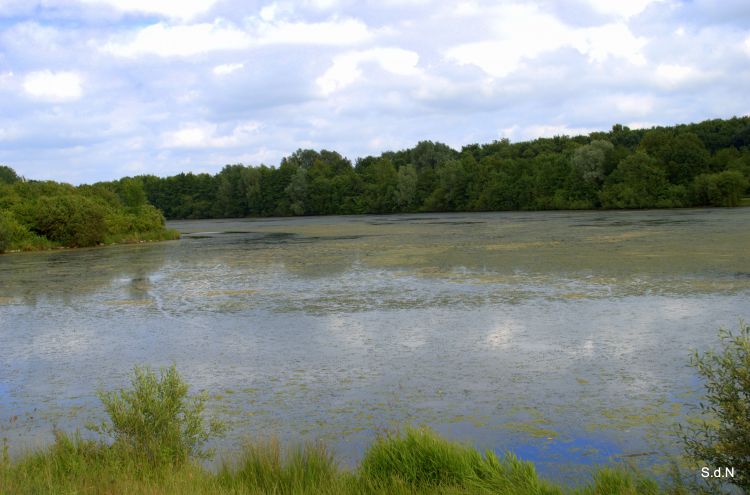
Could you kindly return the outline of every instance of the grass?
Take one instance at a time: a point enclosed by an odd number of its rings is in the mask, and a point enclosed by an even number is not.
[[[164,228],[164,229],[153,230],[144,232],[137,232],[121,234],[116,234],[108,235],[105,239],[104,244],[128,244],[144,242],[175,240],[179,239],[180,235],[177,230]]]
[[[193,461],[178,463],[153,463],[127,449],[58,432],[54,443],[44,451],[33,452],[13,461],[5,457],[0,466],[0,493],[25,494],[51,493],[56,494],[263,494],[483,494],[500,493],[510,495],[642,495],[680,493],[674,489],[660,487],[656,482],[625,468],[606,467],[596,471],[588,482],[574,489],[540,479],[532,463],[523,461],[508,453],[500,459],[491,452],[481,453],[470,447],[443,439],[430,430],[409,428],[402,433],[379,438],[368,449],[360,466],[350,470],[340,468],[332,454],[320,443],[285,449],[275,440],[270,439],[247,444],[240,455],[233,459],[223,459],[218,469],[210,470]]]

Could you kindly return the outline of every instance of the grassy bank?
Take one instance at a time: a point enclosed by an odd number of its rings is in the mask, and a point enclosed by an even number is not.
[[[29,454],[15,461],[5,459],[0,470],[0,493],[26,494],[47,493],[174,494],[295,494],[299,493],[346,494],[479,494],[500,493],[512,495],[530,494],[629,495],[672,493],[688,493],[678,488],[660,487],[656,482],[624,468],[601,468],[590,479],[574,489],[544,480],[538,476],[532,463],[522,461],[510,454],[499,458],[489,451],[483,454],[470,447],[448,441],[425,429],[408,429],[403,434],[380,438],[368,449],[361,464],[355,470],[345,470],[338,467],[334,457],[321,444],[310,444],[299,448],[282,449],[276,441],[271,440],[248,444],[240,456],[223,461],[218,469],[211,471],[193,461],[182,463],[156,463],[146,456],[58,432],[56,442],[46,450]]]

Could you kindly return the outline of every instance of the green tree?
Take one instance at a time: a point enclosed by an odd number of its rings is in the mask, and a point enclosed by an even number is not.
[[[119,195],[123,203],[127,208],[136,209],[146,204],[147,202],[147,198],[142,181],[128,177],[120,180],[119,187]]]
[[[621,162],[611,176],[601,192],[600,197],[603,206],[609,208],[641,208],[674,206],[680,195],[679,191],[671,187],[664,170],[659,164],[658,160],[644,153],[639,152],[629,156]]]
[[[734,170],[728,170],[714,174],[704,174],[697,176],[694,180],[692,185],[693,197],[693,203],[697,205],[724,206],[727,207],[737,206],[740,202],[744,193],[748,186],[748,181],[741,172]]]
[[[400,211],[411,211],[416,205],[417,186],[418,178],[416,167],[412,164],[408,164],[399,168],[397,176],[395,197],[395,201]]]
[[[609,141],[599,140],[594,140],[590,144],[579,147],[574,152],[571,161],[574,169],[583,180],[597,186],[601,185],[606,176],[606,162],[610,160],[614,150],[614,146]]]
[[[292,177],[292,178],[285,190],[286,194],[288,195],[290,212],[294,215],[304,215],[306,211],[306,205],[308,194],[308,186],[307,171],[305,168],[299,167]]]
[[[365,211],[372,213],[392,213],[396,208],[396,204],[397,172],[391,159],[387,158],[377,158],[363,170],[364,189],[362,199]]]
[[[6,183],[11,184],[20,181],[21,179],[12,168],[8,167],[9,166],[0,165],[0,183]]]
[[[713,468],[735,468],[735,477],[726,480],[746,491],[750,490],[750,325],[741,324],[739,332],[735,334],[722,328],[719,333],[722,348],[719,352],[694,353],[691,363],[703,380],[705,389],[705,399],[700,405],[703,418],[697,425],[680,428],[687,455],[698,463]]]

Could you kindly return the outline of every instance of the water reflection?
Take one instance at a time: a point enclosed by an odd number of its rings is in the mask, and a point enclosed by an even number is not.
[[[178,242],[0,257],[0,422],[12,443],[27,438],[50,439],[51,424],[72,430],[102,412],[94,395],[95,389],[124,386],[133,364],[168,365],[174,361],[194,387],[212,392],[211,407],[232,425],[231,439],[273,430],[286,439],[323,438],[353,463],[376,432],[410,422],[431,424],[446,435],[500,451],[511,449],[534,460],[545,459],[544,472],[562,477],[572,462],[604,462],[611,456],[664,450],[666,432],[695,402],[696,381],[686,365],[690,350],[710,345],[716,328],[750,316],[750,277],[736,275],[750,272],[748,209],[656,212],[467,214],[279,219],[176,223],[187,236]],[[638,457],[646,464],[658,461],[658,455]],[[230,439],[219,447],[236,448]],[[21,417],[9,427],[7,417]]]

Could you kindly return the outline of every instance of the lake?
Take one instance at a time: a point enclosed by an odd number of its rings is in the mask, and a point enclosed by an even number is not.
[[[619,458],[662,469],[669,455],[679,451],[671,432],[674,424],[694,414],[700,385],[688,361],[692,349],[705,350],[716,344],[718,327],[737,328],[740,318],[750,319],[750,208],[597,212],[523,212],[180,221],[169,223],[184,234],[181,241],[0,256],[0,437],[7,437],[13,453],[51,441],[53,426],[71,430],[104,416],[94,392],[126,385],[134,364],[176,365],[194,389],[210,393],[209,410],[229,423],[231,433],[216,445],[220,452],[232,452],[244,438],[273,434],[290,443],[321,438],[333,447],[343,465],[353,465],[376,434],[410,424],[429,425],[445,436],[502,453],[509,449],[534,462],[545,476],[570,479],[593,464]]]

